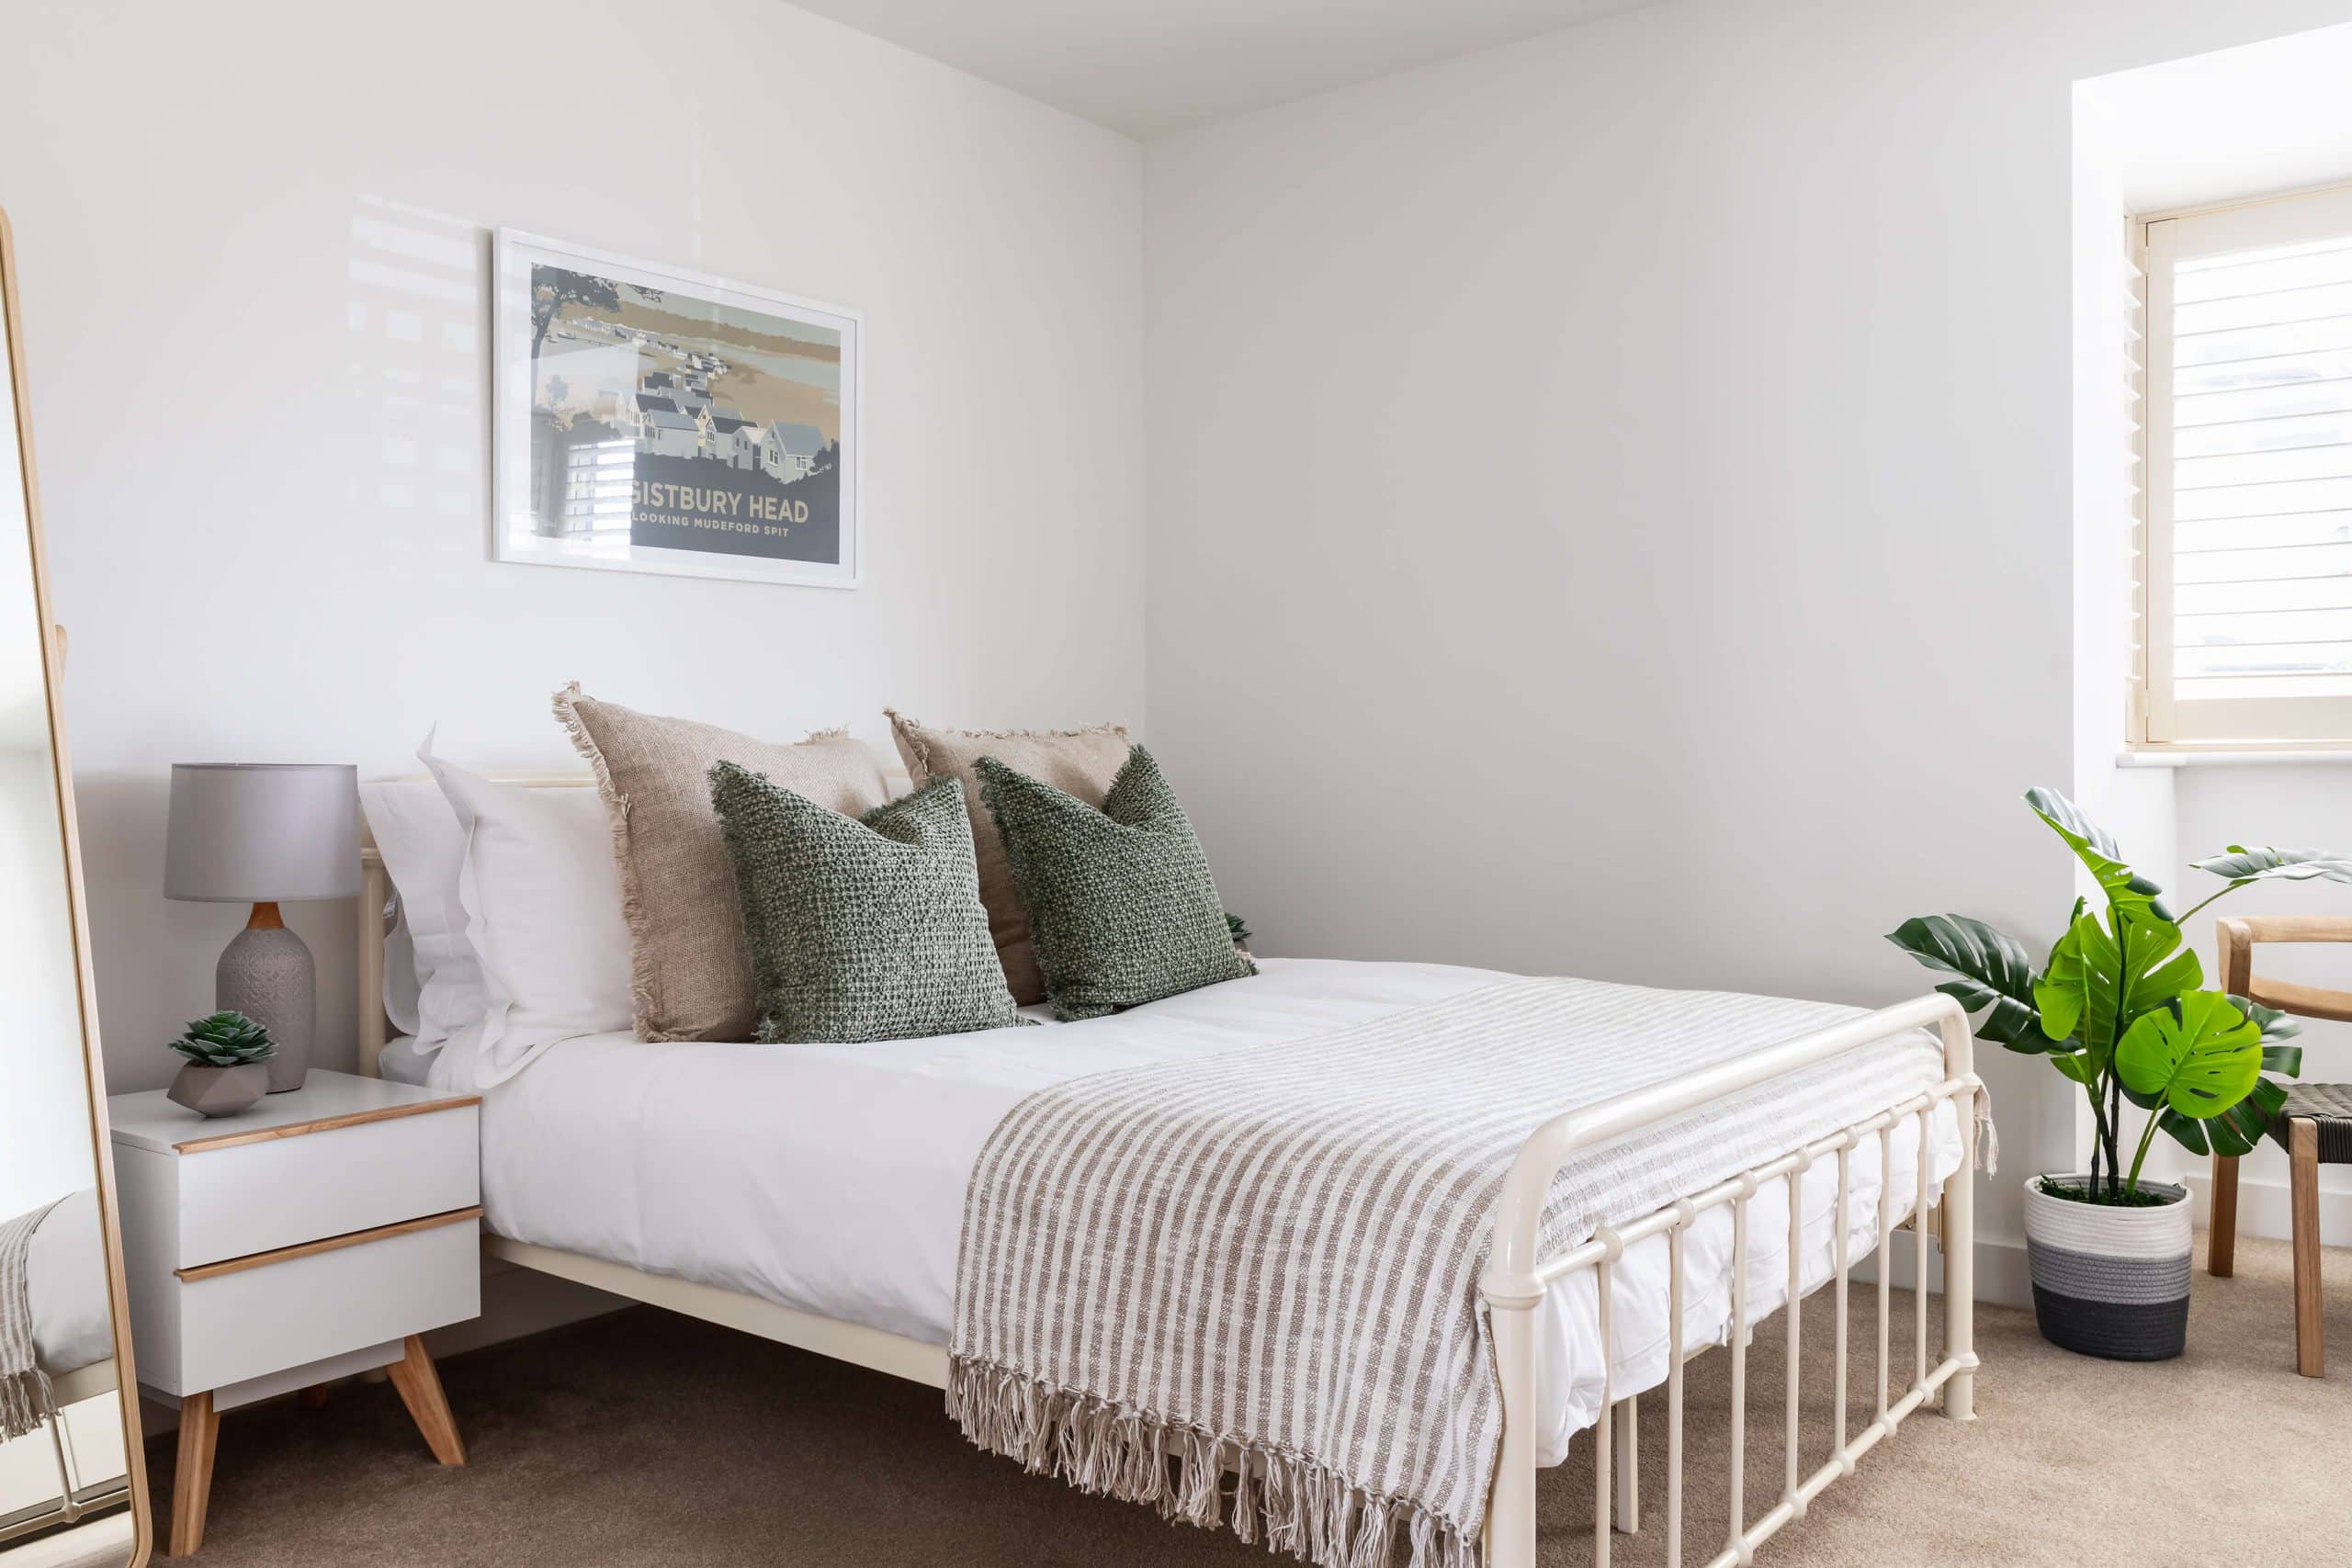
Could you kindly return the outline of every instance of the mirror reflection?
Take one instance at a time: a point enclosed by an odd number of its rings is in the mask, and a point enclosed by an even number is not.
[[[129,1457],[118,1375],[99,1194],[92,1088],[85,1060],[63,829],[51,727],[24,457],[20,449],[9,313],[0,310],[0,1562],[11,1568],[126,1562],[132,1553],[133,1521],[127,1508]],[[0,289],[13,288],[0,248]]]

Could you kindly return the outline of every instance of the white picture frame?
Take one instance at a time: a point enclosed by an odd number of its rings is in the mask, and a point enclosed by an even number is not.
[[[492,239],[492,558],[495,561],[855,589],[863,580],[863,316],[854,310],[501,227]]]

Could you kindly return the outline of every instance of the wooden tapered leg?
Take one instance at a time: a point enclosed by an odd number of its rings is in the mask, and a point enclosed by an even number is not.
[[[305,1409],[315,1410],[324,1409],[330,1402],[330,1385],[322,1383],[304,1387],[298,1393],[299,1402]]]
[[[2324,1377],[2324,1337],[2322,1301],[2317,1174],[2318,1168],[2317,1123],[2309,1118],[2295,1118],[2289,1122],[2297,1358],[2298,1371],[2307,1377]]]
[[[463,1466],[466,1462],[465,1450],[435,1369],[418,1336],[406,1337],[404,1358],[387,1370],[390,1380],[437,1461],[445,1466]]]
[[[2238,1157],[2217,1155],[2213,1157],[2209,1247],[2209,1274],[2224,1278],[2233,1276],[2238,1190]]]
[[[196,1553],[202,1545],[216,1449],[219,1419],[209,1391],[187,1396],[182,1400],[168,1555],[178,1557]]]

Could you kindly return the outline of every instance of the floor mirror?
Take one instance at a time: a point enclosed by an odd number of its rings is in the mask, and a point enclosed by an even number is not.
[[[148,1560],[152,1528],[144,1479],[71,789],[58,699],[64,636],[54,627],[44,571],[17,274],[7,216],[0,212],[0,1568],[133,1568]]]

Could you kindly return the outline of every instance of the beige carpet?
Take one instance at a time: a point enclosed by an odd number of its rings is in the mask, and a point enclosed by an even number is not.
[[[473,1460],[465,1470],[435,1468],[388,1386],[348,1383],[315,1412],[281,1400],[224,1417],[205,1562],[215,1568],[454,1564],[1117,1564],[1119,1568],[1210,1568],[1271,1561],[1229,1537],[1165,1525],[1143,1509],[1081,1495],[967,1447],[941,1415],[938,1393],[688,1320],[639,1308],[451,1359],[442,1371]],[[2329,1309],[2337,1330],[2335,1378],[2306,1381],[2293,1373],[2288,1254],[2278,1243],[2243,1242],[2236,1280],[2197,1278],[2188,1356],[2173,1363],[2135,1367],[2079,1359],[2041,1343],[2025,1313],[1981,1311],[1979,1421],[1964,1427],[1923,1413],[1765,1549],[1761,1561],[1796,1564],[2325,1564],[2352,1557],[2352,1253],[2330,1252]],[[1716,1353],[1691,1367],[1688,1562],[1719,1550],[1728,1357]],[[1761,1325],[1751,1359],[1750,1498],[1757,1512],[1778,1495],[1781,1466],[1781,1324]],[[1589,1443],[1579,1440],[1576,1459],[1544,1479],[1545,1562],[1585,1562],[1590,1547]],[[1664,1407],[1644,1399],[1645,1529],[1615,1544],[1619,1563],[1662,1562]],[[1828,1315],[1806,1314],[1807,1464],[1826,1452]],[[1857,1395],[1870,1387],[1870,1293],[1857,1292]],[[168,1517],[169,1438],[150,1450],[158,1519]],[[1897,1347],[1908,1347],[1909,1300],[1896,1296]]]

